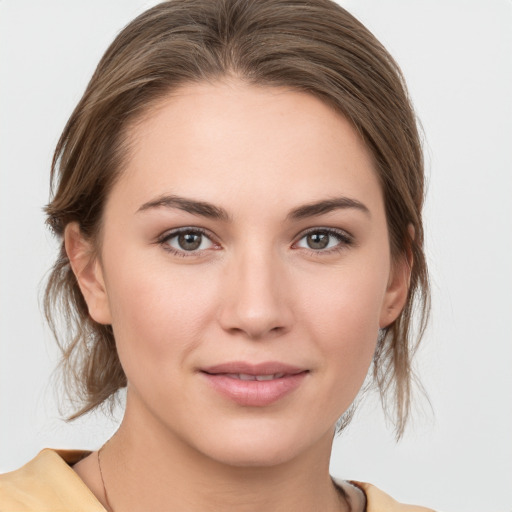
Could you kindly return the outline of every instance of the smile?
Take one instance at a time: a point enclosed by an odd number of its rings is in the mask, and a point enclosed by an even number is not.
[[[307,369],[288,365],[276,362],[269,362],[255,365],[243,362],[231,362],[202,369],[201,373],[211,388],[224,399],[244,407],[264,407],[275,403],[285,398],[299,388],[309,373]]]

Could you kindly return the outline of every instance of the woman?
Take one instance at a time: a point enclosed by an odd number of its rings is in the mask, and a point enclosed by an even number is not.
[[[415,120],[398,67],[371,34],[344,10],[330,1],[241,0],[180,0],[163,3],[143,14],[124,29],[105,54],[64,131],[56,149],[52,173],[55,192],[47,208],[48,220],[63,246],[47,285],[46,312],[52,326],[59,307],[71,327],[62,343],[65,369],[83,403],[75,418],[110,400],[118,390],[127,387],[125,416],[117,433],[95,453],[44,451],[23,469],[0,477],[0,510],[262,510],[421,510],[399,505],[369,484],[332,481],[328,469],[333,434],[350,420],[351,407],[370,369],[374,383],[395,412],[397,435],[403,432],[410,404],[410,359],[416,342],[409,333],[414,304],[421,308],[423,328],[428,308],[428,280],[422,244],[423,164]]]

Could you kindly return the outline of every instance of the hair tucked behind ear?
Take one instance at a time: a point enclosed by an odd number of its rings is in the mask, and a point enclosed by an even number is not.
[[[68,222],[77,221],[84,236],[97,245],[105,201],[127,157],[126,134],[130,126],[158,100],[180,85],[234,76],[251,84],[288,87],[314,95],[333,107],[352,122],[371,152],[384,195],[392,255],[396,259],[410,253],[413,261],[409,293],[405,307],[398,319],[383,332],[375,355],[374,377],[385,403],[389,397],[394,410],[397,435],[402,434],[410,405],[411,359],[424,328],[428,314],[429,298],[428,276],[423,247],[422,207],[424,190],[423,159],[415,118],[399,68],[383,47],[367,29],[337,4],[328,0],[173,0],[162,3],[140,15],[119,34],[101,60],[83,96],[70,118],[57,145],[52,167],[52,198],[46,209],[49,224],[60,239]],[[71,395],[80,402],[75,418],[98,406],[127,384],[119,361],[111,328],[92,322],[63,248],[49,278],[45,299],[46,315],[60,343],[63,354],[62,362]],[[59,311],[66,320],[65,334],[59,335],[56,324]],[[410,334],[413,314],[417,314],[418,326],[415,338]],[[410,235],[410,226],[414,228],[414,239]]]

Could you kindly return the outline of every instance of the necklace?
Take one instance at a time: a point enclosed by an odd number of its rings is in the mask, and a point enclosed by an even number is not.
[[[105,500],[108,510],[108,512],[114,512],[114,511],[109,501],[105,483],[102,471],[101,462],[101,452],[108,442],[108,441],[97,451],[98,466],[100,474],[102,484],[103,488],[103,492]]]
[[[108,512],[115,512],[109,501],[108,495],[102,470],[101,463],[101,452],[110,440],[109,438],[106,443],[101,446],[97,453],[98,466],[101,480],[103,488],[104,497]],[[347,494],[341,485],[335,484],[335,486],[345,506],[348,506],[350,511],[352,510],[349,499],[347,499]],[[364,506],[364,510],[366,510],[366,503]]]

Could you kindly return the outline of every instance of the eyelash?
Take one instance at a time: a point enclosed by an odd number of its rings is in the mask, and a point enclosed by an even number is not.
[[[328,249],[318,250],[302,247],[301,249],[305,250],[314,256],[327,255],[340,252],[355,244],[352,236],[342,229],[315,227],[300,233],[299,237],[292,245],[292,247],[296,246],[300,241],[309,235],[317,233],[323,233],[338,240],[338,244]],[[169,241],[183,233],[194,234],[198,234],[205,237],[215,245],[219,245],[210,232],[202,228],[196,227],[182,227],[165,233],[157,239],[157,243],[161,245],[163,249],[172,254],[179,257],[196,257],[207,249],[189,251],[176,249],[169,245]]]
[[[192,234],[198,234],[205,237],[215,245],[218,245],[211,233],[208,231],[198,227],[183,227],[164,233],[162,236],[158,238],[157,243],[161,245],[163,249],[172,254],[179,257],[188,257],[200,255],[202,251],[188,251],[176,249],[169,245],[169,241],[183,233]]]
[[[338,244],[328,249],[321,250],[317,250],[309,248],[301,248],[304,250],[315,256],[323,256],[330,255],[334,253],[338,253],[345,250],[349,247],[354,245],[354,239],[352,235],[343,230],[335,228],[314,227],[302,232],[297,240],[293,245],[298,244],[303,239],[309,235],[317,233],[321,233],[326,234],[330,237],[334,237],[338,240]]]

